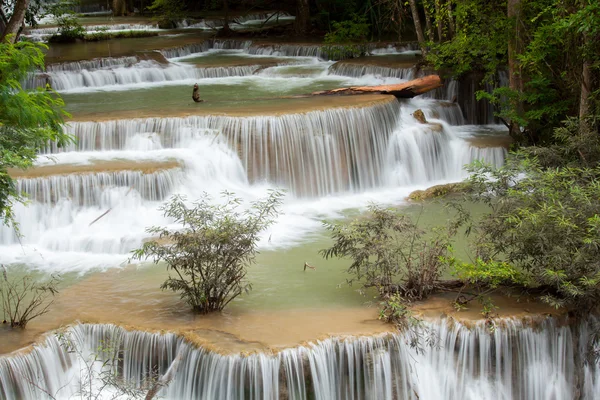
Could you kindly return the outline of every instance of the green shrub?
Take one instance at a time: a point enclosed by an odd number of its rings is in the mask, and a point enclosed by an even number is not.
[[[58,26],[58,32],[50,37],[48,41],[52,43],[63,43],[74,42],[78,39],[83,39],[86,31],[79,21],[77,15],[74,11],[74,7],[77,2],[62,0],[49,6],[49,14],[53,15],[56,23]]]
[[[204,313],[220,311],[236,297],[251,290],[251,284],[245,281],[248,266],[255,262],[259,234],[274,221],[282,197],[282,193],[274,191],[264,200],[255,202],[249,210],[239,212],[238,207],[241,201],[229,193],[225,193],[225,204],[215,206],[207,194],[189,208],[183,197],[175,196],[161,208],[165,217],[181,225],[183,229],[169,229],[161,227],[152,227],[146,231],[158,239],[147,242],[139,249],[134,252],[133,259],[144,259],[151,258],[155,263],[166,262],[167,269],[174,272],[161,286],[161,289],[179,292],[181,297],[197,312]]]
[[[544,301],[556,307],[566,306],[588,309],[596,305],[600,299],[600,201],[600,167],[575,167],[543,168],[535,158],[513,156],[503,168],[497,169],[478,163],[469,168],[473,174],[469,180],[475,199],[487,203],[491,210],[477,226],[477,252],[484,265],[502,267],[484,271],[479,268],[478,274],[487,273],[489,279],[508,278],[515,280],[505,273],[518,271],[520,284],[535,290]]]
[[[383,299],[397,293],[407,301],[423,299],[436,290],[436,286],[445,265],[443,259],[448,256],[452,231],[443,229],[434,229],[429,232],[422,231],[410,217],[393,208],[386,208],[376,205],[370,205],[366,215],[349,222],[326,223],[325,226],[331,233],[334,243],[332,247],[319,251],[326,258],[336,257],[349,258],[352,262],[347,271],[353,276],[348,283],[359,281],[364,289],[376,288]]]
[[[131,31],[113,32],[101,32],[86,34],[83,39],[86,41],[100,41],[113,39],[134,38],[138,38],[158,36],[158,32],[146,31],[139,31],[129,30]]]

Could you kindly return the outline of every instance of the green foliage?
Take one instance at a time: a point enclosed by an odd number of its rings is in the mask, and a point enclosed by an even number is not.
[[[360,11],[356,0],[316,0],[316,8],[315,17],[317,25],[320,29],[326,30],[330,29],[332,21],[342,21],[350,19],[357,13]]]
[[[349,222],[326,223],[325,227],[329,230],[334,241],[333,247],[319,251],[327,259],[332,257],[349,258],[353,261],[347,271],[354,277],[347,282],[361,281],[363,288],[376,288],[382,298],[399,293],[404,299],[411,300],[423,299],[435,290],[437,281],[442,273],[443,257],[447,256],[450,244],[449,239],[451,232],[440,229],[435,229],[426,235],[409,216],[403,214],[396,209],[381,207],[377,205],[370,205],[367,215]]]
[[[600,181],[600,167],[578,167],[542,168],[537,160],[518,155],[509,160],[506,166],[497,170],[479,163],[471,167],[472,175],[469,180],[476,199],[489,205],[491,209],[478,226],[477,251],[481,259],[479,272],[463,268],[462,272],[468,279],[487,279],[491,285],[510,280],[524,283],[527,287],[536,289],[544,300],[555,307],[574,306],[586,309],[596,304],[600,298],[600,207]]]
[[[158,36],[158,32],[147,31],[139,30],[128,30],[130,31],[112,32],[103,32],[89,33],[85,34],[84,39],[86,41],[91,41],[89,42],[123,38],[137,38]]]
[[[457,261],[455,258],[450,258],[447,263],[454,268],[452,272],[460,280],[471,285],[479,286],[483,286],[495,289],[501,286],[508,286],[517,284],[521,285],[526,283],[525,278],[522,273],[511,265],[505,262],[500,262],[491,260],[485,261],[478,257],[474,263],[466,263]]]
[[[19,278],[14,278],[10,277],[6,268],[0,264],[1,269],[0,284],[0,305],[3,311],[3,323],[9,323],[11,327],[25,329],[29,321],[42,315],[47,313],[53,301],[51,297],[58,293],[57,287],[59,282],[59,277],[53,276],[46,282],[38,282],[30,274]]]
[[[282,193],[274,191],[264,200],[255,202],[249,210],[239,211],[241,200],[233,197],[231,193],[224,193],[225,204],[213,204],[210,197],[206,195],[189,208],[182,196],[175,196],[161,208],[165,216],[182,226],[182,229],[171,229],[159,227],[148,228],[147,232],[159,239],[146,242],[142,247],[134,252],[133,259],[144,259],[151,258],[156,263],[163,261],[167,264],[167,269],[175,272],[161,285],[161,289],[179,292],[181,297],[197,312],[205,313],[222,310],[228,303],[241,294],[251,290],[251,285],[245,281],[248,266],[255,262],[259,233],[271,224],[277,214],[277,208],[281,203]]]
[[[21,43],[13,44],[6,42],[0,44],[0,113],[0,216],[5,223],[12,222],[12,213],[11,206],[15,200],[22,201],[21,195],[16,192],[14,182],[7,172],[9,168],[26,169],[32,165],[39,150],[43,149],[49,142],[57,142],[59,146],[69,142],[73,139],[63,132],[64,117],[69,115],[63,110],[64,103],[59,96],[48,88],[38,88],[32,91],[23,91],[21,84],[32,71],[44,68],[44,59],[42,50],[46,48],[43,44]]]
[[[425,325],[422,320],[416,317],[410,309],[405,299],[398,294],[393,294],[386,297],[380,304],[381,308],[379,314],[379,319],[395,325],[399,330],[403,331],[408,344],[418,352],[424,352],[425,348],[431,348],[436,346],[439,341],[436,333]]]
[[[152,3],[147,9],[154,14],[154,19],[158,21],[160,27],[164,29],[167,28],[175,28],[175,21],[181,20],[184,16],[185,4],[180,0],[154,0]]]
[[[482,0],[457,1],[453,14],[456,22],[456,34],[451,40],[440,43],[431,43],[427,60],[437,68],[458,76],[474,70],[485,72],[485,81],[492,82],[498,69],[507,65],[508,43],[516,38],[517,63],[514,73],[520,76],[524,83],[523,91],[519,92],[505,88],[497,88],[491,93],[479,93],[479,98],[486,98],[496,105],[497,115],[507,121],[515,122],[525,129],[525,138],[529,144],[551,141],[553,129],[568,116],[577,116],[580,99],[582,66],[585,59],[590,65],[592,74],[597,76],[600,71],[600,4],[596,1],[564,0],[520,0],[519,20],[512,20],[507,17],[506,1],[491,2]],[[592,97],[592,114],[598,111],[600,96],[597,85]]]
[[[580,167],[578,166],[592,167],[600,165],[600,135],[597,134],[600,127],[600,116],[595,115],[591,115],[585,118],[584,123],[586,129],[582,129],[582,121],[578,118],[569,118],[563,122],[560,126],[554,129],[554,133],[551,145],[526,147],[521,150],[521,154],[531,157],[536,157],[542,167],[547,168],[556,168],[564,166]]]
[[[361,16],[354,14],[351,20],[347,20],[340,22],[333,22],[333,27],[332,31],[326,34],[324,40],[325,45],[324,48],[327,54],[330,59],[336,59],[351,58],[363,56],[367,53],[367,48],[366,44],[369,32],[369,26],[365,16]]]
[[[457,76],[473,70],[484,71],[489,79],[495,75],[498,67],[507,64],[507,47],[510,24],[506,17],[506,1],[468,0],[456,2],[454,13],[457,29],[454,36],[451,40],[440,43],[428,43],[430,50],[427,55],[427,59],[437,70],[449,70],[453,74]]]
[[[58,26],[58,32],[50,37],[48,41],[51,42],[74,42],[78,39],[83,39],[86,31],[79,21],[74,9],[77,2],[66,0],[62,0],[49,6],[49,14],[54,15],[55,22]]]

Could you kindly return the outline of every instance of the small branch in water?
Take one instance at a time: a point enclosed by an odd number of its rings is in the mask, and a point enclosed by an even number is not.
[[[183,356],[182,353],[182,346],[180,349],[176,357],[171,364],[166,372],[153,386],[148,392],[144,400],[152,400],[158,392],[162,388],[167,386],[172,380],[176,372],[178,366]]]
[[[313,270],[316,270],[316,267],[310,265],[306,262],[305,262],[304,266],[304,270],[305,272],[307,267]]]
[[[109,213],[112,209],[112,207],[105,212],[90,223],[88,226],[90,226],[92,225],[99,220]],[[134,187],[130,187],[128,191],[125,195],[125,197],[130,193],[133,188]]]

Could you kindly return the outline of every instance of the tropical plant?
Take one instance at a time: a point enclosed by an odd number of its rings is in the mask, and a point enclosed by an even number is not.
[[[47,146],[49,142],[55,142],[60,146],[72,141],[72,137],[64,133],[63,128],[64,118],[69,115],[63,109],[64,103],[60,97],[48,87],[27,91],[23,90],[21,84],[34,70],[44,69],[44,58],[42,50],[46,48],[46,45],[22,42],[16,44],[6,41],[0,44],[0,114],[0,217],[6,223],[13,223],[12,205],[14,201],[23,201],[22,195],[16,191],[14,181],[9,174],[9,168],[25,169],[32,166],[39,151]]]
[[[197,312],[206,313],[213,311],[220,311],[242,293],[251,291],[251,284],[245,280],[248,265],[255,263],[259,234],[273,222],[282,199],[282,193],[274,190],[266,199],[254,202],[249,209],[240,210],[241,200],[226,191],[223,196],[225,200],[225,204],[214,204],[208,194],[188,206],[184,197],[175,196],[161,208],[165,216],[181,226],[180,230],[160,227],[149,228],[147,232],[157,239],[146,242],[142,247],[134,252],[133,259],[145,259],[150,258],[156,263],[163,261],[167,264],[167,269],[174,272],[161,286],[161,289],[179,292],[181,297]]]

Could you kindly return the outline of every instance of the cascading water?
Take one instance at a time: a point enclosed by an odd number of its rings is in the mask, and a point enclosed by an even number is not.
[[[114,85],[127,85],[144,83],[165,82],[211,78],[220,78],[234,76],[246,76],[251,75],[259,69],[260,65],[202,68],[191,65],[172,64],[167,66],[163,66],[153,61],[139,61],[134,67],[126,66],[93,70],[83,69],[78,72],[49,72],[45,74],[34,76],[24,87],[29,88],[43,86],[47,81],[54,90],[61,91],[83,88],[96,88]]]
[[[369,65],[358,65],[339,62],[332,65],[329,69],[329,73],[335,75],[354,77],[361,77],[365,75],[374,75],[384,77],[390,77],[399,78],[405,80],[410,80],[415,78],[415,67],[403,68],[397,68]]]
[[[174,334],[161,335],[135,331],[130,332],[112,325],[76,325],[60,335],[53,334],[26,354],[17,354],[0,358],[0,394],[7,400],[44,398],[44,391],[64,400],[91,383],[86,380],[88,367],[95,368],[91,385],[99,385],[100,372],[87,357],[94,353],[100,361],[113,360],[107,365],[127,383],[140,385],[156,374],[163,375],[178,357],[173,381],[159,393],[167,399],[294,399],[344,400],[357,399],[390,400],[394,399],[427,400],[452,399],[479,400],[526,400],[573,399],[578,385],[582,400],[595,400],[600,392],[600,362],[576,364],[585,358],[593,321],[586,321],[573,326],[565,325],[554,319],[546,319],[540,322],[509,320],[499,320],[492,332],[483,321],[470,329],[450,319],[426,324],[420,335],[434,335],[437,344],[432,348],[423,342],[419,349],[411,347],[409,337],[402,333],[371,337],[347,338],[333,338],[282,351],[276,354],[222,355],[194,346]],[[69,343],[76,351],[67,352],[65,343]],[[109,390],[104,396],[114,395],[115,391]]]
[[[21,249],[13,231],[6,227],[0,228],[0,242],[5,247],[0,261],[40,263],[39,252],[44,253],[44,265],[60,269],[82,264],[81,253],[94,254],[98,257],[122,255],[122,259],[146,238],[145,227],[167,223],[157,210],[161,201],[174,193],[180,193],[194,199],[206,192],[217,194],[224,189],[233,191],[250,200],[262,195],[266,187],[284,187],[292,203],[318,201],[329,196],[341,196],[422,186],[439,182],[460,180],[466,176],[462,166],[478,158],[501,165],[505,150],[501,148],[474,148],[455,134],[456,128],[433,118],[434,125],[420,125],[410,114],[418,106],[433,114],[435,101],[423,100],[399,101],[390,98],[372,105],[269,116],[234,117],[213,115],[178,118],[153,118],[96,122],[70,122],[66,128],[77,140],[63,148],[50,147],[37,161],[38,165],[107,162],[124,159],[126,163],[179,161],[183,169],[172,169],[145,174],[133,171],[22,179],[18,186],[35,201],[26,213],[23,206],[17,206],[16,219],[24,236]],[[307,226],[313,226],[312,216],[295,206],[288,214],[306,221]],[[285,228],[300,233],[281,235],[292,237],[303,234],[297,218],[293,225]],[[108,210],[112,210],[95,223],[90,223]],[[92,267],[98,260],[93,257],[88,260]]]

